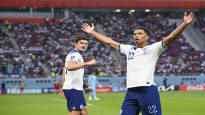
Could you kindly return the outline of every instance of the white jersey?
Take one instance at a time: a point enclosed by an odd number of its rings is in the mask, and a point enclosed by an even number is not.
[[[130,45],[120,44],[120,52],[126,55],[127,65],[127,88],[137,87],[144,86],[148,86],[155,85],[154,78],[155,67],[158,59],[161,53],[164,51],[165,47],[164,48],[162,42],[156,42],[156,43],[149,45],[148,45],[143,48],[137,48],[134,46]]]
[[[65,70],[65,80],[63,85],[63,89],[70,89],[83,90],[83,80],[84,72],[84,68],[79,68],[81,69],[73,70],[72,71],[70,70],[65,69],[64,72]],[[78,63],[80,63],[84,62],[82,55],[77,51],[75,50],[73,50],[67,54],[65,61],[65,65],[67,65],[69,61],[74,61]]]

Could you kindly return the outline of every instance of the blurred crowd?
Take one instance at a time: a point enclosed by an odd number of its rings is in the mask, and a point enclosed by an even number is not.
[[[132,32],[136,26],[143,26],[149,29],[151,34],[149,42],[153,43],[161,40],[163,36],[167,35],[176,28],[177,24],[172,20],[176,18],[170,14],[144,13],[136,13],[132,14],[122,13],[81,13],[69,12],[68,18],[60,19],[45,19],[45,24],[19,24],[1,23],[0,40],[0,77],[29,77],[33,78],[44,77],[56,77],[61,75],[65,57],[68,52],[72,47],[73,40],[78,36],[86,36],[89,40],[89,49],[83,55],[86,61],[94,57],[97,59],[97,65],[86,69],[86,75],[94,71],[100,76],[125,76],[126,72],[125,60],[125,56],[120,55],[119,52],[105,45],[101,44],[91,37],[81,31],[81,25],[85,22],[93,22],[97,31],[104,33],[119,42],[133,44],[132,37]],[[162,54],[157,65],[156,74],[171,75],[169,74],[180,75],[194,75],[205,74],[205,51],[197,51],[190,46],[181,35],[180,38],[167,50]],[[202,31],[205,31],[205,24],[201,27]]]

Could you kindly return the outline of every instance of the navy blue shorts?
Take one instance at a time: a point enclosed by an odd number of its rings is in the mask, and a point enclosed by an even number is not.
[[[81,111],[86,105],[85,99],[84,96],[83,91],[72,89],[70,90],[63,90],[65,96],[67,101],[67,108],[70,112],[73,111]]]
[[[121,110],[120,114],[123,115],[139,115],[139,112],[142,112],[142,115],[162,115],[161,111],[160,98],[159,93],[156,86],[144,86],[146,87],[142,87],[128,88],[125,99],[121,108]]]

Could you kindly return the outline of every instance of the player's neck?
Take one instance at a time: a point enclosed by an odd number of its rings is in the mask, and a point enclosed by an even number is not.
[[[79,52],[81,51],[77,48],[74,48],[75,51]]]
[[[75,51],[79,51],[78,48],[74,48]]]
[[[142,42],[144,43],[138,44],[138,47],[141,48],[145,47],[148,43],[146,42]]]

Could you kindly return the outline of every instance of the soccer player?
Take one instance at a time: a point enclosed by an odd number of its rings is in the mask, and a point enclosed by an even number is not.
[[[19,86],[20,90],[20,95],[23,95],[24,91],[25,84],[23,78],[20,82]]]
[[[6,83],[3,81],[1,84],[1,90],[0,94],[2,94],[2,95],[7,93]]]
[[[142,115],[162,115],[159,94],[154,82],[154,73],[156,64],[159,57],[162,52],[173,43],[174,39],[175,41],[179,35],[192,23],[193,19],[193,13],[185,13],[183,19],[182,23],[172,32],[167,36],[163,37],[161,41],[148,45],[149,33],[146,29],[142,27],[138,28],[135,29],[133,33],[133,38],[137,46],[122,44],[115,41],[111,38],[104,35],[95,31],[94,29],[94,25],[84,24],[82,26],[82,30],[87,33],[93,36],[99,41],[105,44],[107,44],[114,48],[119,50],[122,53],[126,55],[127,67],[127,81],[126,79],[128,91],[127,89],[125,98],[121,108],[121,115],[139,115],[140,112],[142,112]]]
[[[88,113],[84,96],[83,91],[83,81],[84,71],[84,67],[96,64],[96,60],[94,59],[84,62],[81,52],[86,51],[86,50],[88,46],[88,41],[86,38],[82,37],[78,37],[75,41],[74,45],[74,49],[69,52],[66,57],[65,62],[65,66],[63,75],[64,75],[63,92],[65,97],[67,101],[67,106],[69,113],[67,114],[72,115],[88,115]]]
[[[96,94],[97,80],[95,72],[92,73],[92,74],[88,76],[88,85],[91,90],[89,93],[89,100],[96,100],[96,101],[100,99],[96,96]]]

